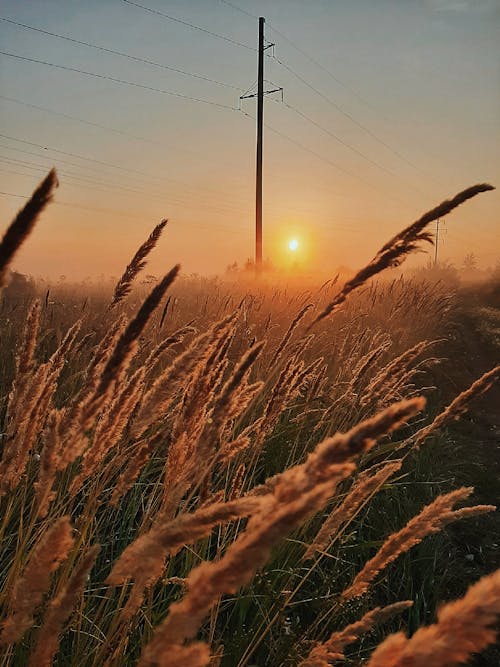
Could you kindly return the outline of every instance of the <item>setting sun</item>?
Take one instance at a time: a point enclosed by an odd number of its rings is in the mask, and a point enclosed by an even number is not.
[[[291,239],[288,244],[289,250],[294,252],[298,249],[299,245],[299,243],[297,239]]]

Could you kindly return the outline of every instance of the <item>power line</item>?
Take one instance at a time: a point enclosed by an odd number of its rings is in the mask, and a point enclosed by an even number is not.
[[[163,142],[132,134],[124,131],[120,129],[94,122],[46,107],[27,102],[6,96],[0,95],[0,100],[4,100],[9,102],[64,118],[106,131],[120,135],[130,139],[143,142],[151,145],[178,151],[181,150],[191,155],[201,156],[206,157],[205,153],[192,151],[184,146],[180,149]],[[151,174],[148,177],[163,181],[165,177]],[[11,150],[15,150],[29,154],[38,155],[35,153],[31,153],[10,147]],[[167,178],[173,182],[183,184],[182,182]]]
[[[323,71],[329,76],[338,84],[375,112],[380,113],[372,104],[363,97],[354,89],[339,78],[330,70],[303,49],[296,44],[295,41],[286,36],[283,32],[274,27],[272,23],[268,21],[268,25],[273,32],[283,39],[299,53],[308,60]],[[231,7],[235,10],[240,12],[245,15],[254,19],[258,19],[258,17],[231,2],[227,0],[219,0],[224,4]]]
[[[304,77],[299,74],[292,68],[274,55],[272,57],[286,70],[319,96],[326,102],[354,124],[365,132],[375,140],[382,145],[396,156],[413,168],[420,172],[423,171],[396,150],[394,149],[370,129],[358,121],[348,112],[342,107],[336,103],[314,86],[307,81]]]
[[[198,196],[198,187],[191,193],[180,193],[174,196],[167,192],[162,193],[141,189],[131,188],[124,184],[91,178],[86,174],[76,174],[69,171],[61,171],[58,167],[58,173],[64,180],[68,179],[69,184],[75,181],[98,186],[104,188],[130,192],[134,194],[142,195],[146,198],[158,197],[164,200],[167,196],[169,204],[184,206],[188,204],[193,204],[193,201],[207,208],[224,213],[243,215],[247,213],[244,201],[233,201],[220,204]],[[5,162],[10,165],[18,166],[35,171],[45,173],[50,166],[9,157],[0,156],[0,162]],[[266,206],[266,211],[275,216],[294,213],[293,209],[279,205]],[[6,148],[10,150],[17,150],[26,154],[44,159],[50,160],[50,157],[0,144],[0,148]],[[82,165],[59,158],[57,159],[62,162],[82,169]],[[4,171],[18,175],[29,175],[16,172],[8,172],[4,167]],[[106,190],[98,190],[103,193]],[[97,188],[86,188],[93,190]]]
[[[0,95],[0,99],[16,104],[41,111],[81,123],[93,127],[121,135],[135,140],[159,146],[163,146],[173,148],[167,144],[155,140],[132,134],[123,130],[91,121],[43,106],[38,105],[14,98],[2,95]]]
[[[272,126],[267,123],[263,123],[265,127],[275,134],[283,138],[294,145],[332,167],[361,182],[373,190],[379,190],[376,186],[363,178],[358,174],[343,167],[339,164],[327,158],[323,155],[310,148],[293,138]],[[400,198],[393,195],[386,195],[388,199],[389,199],[400,204],[407,205],[408,202]],[[245,116],[255,121],[255,117],[248,113],[240,109],[240,112]]]
[[[0,17],[0,21],[2,21],[16,26],[50,36],[76,44],[98,50],[102,52],[119,56],[131,60],[171,71],[179,74],[213,83],[217,85],[233,89],[239,91],[243,90],[240,87],[205,76],[201,75],[143,58],[124,52],[115,50],[73,38],[15,21],[5,17]]]
[[[427,174],[425,172],[386,142],[368,127],[361,123],[342,107],[336,103],[311,84],[291,67],[275,56],[274,51],[273,54],[265,54],[271,57],[296,78],[312,90],[344,116],[401,160],[422,174]],[[378,113],[369,102],[362,97],[353,89],[342,81],[329,70],[301,48],[297,46],[293,40],[289,38],[281,31],[276,28],[269,22],[269,26],[273,31],[287,42],[298,52],[330,76],[334,81],[347,90],[365,104]],[[222,3],[254,19],[259,17],[241,8],[227,0],[221,0]],[[327,130],[317,125],[321,129],[346,145],[344,142]],[[395,175],[378,164],[377,165],[392,175]],[[359,151],[355,151],[363,157],[365,157]],[[312,119],[307,119],[314,123]],[[354,150],[351,146],[347,146]]]
[[[130,212],[113,209],[89,206],[67,201],[53,200],[51,205],[61,206],[78,209],[86,211],[102,213],[108,215],[117,215],[121,218],[126,218],[143,221],[145,216],[139,214],[130,214]],[[188,220],[177,223],[180,225],[186,225],[203,229],[217,230],[225,233],[230,232],[237,234],[242,234],[243,230],[237,229],[233,226],[227,227],[223,225],[215,226],[211,224],[194,223]],[[347,225],[339,225],[337,221],[333,222],[331,226],[325,224],[315,223],[318,226],[322,227],[327,231],[333,233],[337,231],[359,234],[362,231]],[[4,196],[16,198],[20,198],[25,200],[30,198],[32,194],[22,194],[0,191],[0,196]],[[22,175],[32,177],[33,175],[24,174]],[[174,220],[172,224],[176,224]]]
[[[311,62],[323,71],[329,76],[338,84],[371,109],[379,113],[369,102],[350,86],[344,82],[318,61],[301,48],[296,45],[293,40],[289,38],[276,28],[270,23],[270,29],[291,45],[294,49]]]
[[[372,159],[344,140],[330,130],[324,127],[308,115],[288,103],[283,101],[284,102],[276,102],[283,105],[314,126],[325,133],[344,146],[359,156],[366,161],[388,174],[392,177],[401,180],[414,190],[422,194],[423,192],[397,174],[388,169],[380,163]]]
[[[130,0],[121,0],[127,4],[134,6],[152,14],[160,16],[171,21],[202,32],[211,36],[232,44],[252,51],[256,51],[256,49],[249,45],[238,41],[225,35],[217,33],[205,28],[181,19],[176,18],[158,10],[153,9]]]
[[[125,185],[104,180],[97,180],[89,177],[85,174],[76,174],[70,171],[64,171],[58,170],[58,172],[61,176],[86,183],[112,189],[148,196],[161,196],[164,198],[165,196],[158,193],[141,190],[135,188],[131,188]],[[28,168],[44,172],[47,170],[47,165],[8,157],[0,156],[0,161],[15,165],[20,165],[24,168]]]
[[[49,147],[43,147],[38,144],[6,135],[0,135],[10,140],[23,142],[29,145],[33,145],[47,151],[68,155],[100,165],[122,170],[125,169],[116,165],[86,157],[73,153],[65,152]],[[44,159],[52,160],[53,156],[46,155],[22,149],[17,147],[0,144],[1,148]],[[229,206],[222,207],[219,206],[218,210],[230,212],[242,213],[247,212],[237,208],[240,204],[245,204],[240,200],[233,200]],[[292,210],[283,206],[266,206],[266,210],[276,215],[291,211]],[[165,178],[143,172],[138,172],[134,170],[125,170],[130,172],[131,177],[137,178],[136,173],[145,178],[155,178],[161,181]],[[80,169],[87,168],[86,165],[82,165],[64,158],[56,157],[57,161]],[[181,193],[181,197],[185,197],[188,203],[192,203],[194,197],[196,197],[201,188],[195,187],[193,194],[187,193]],[[183,201],[177,197],[175,199],[169,196],[169,202],[174,203],[183,204]],[[206,190],[207,195],[217,196],[217,193],[210,190]],[[181,182],[172,181],[173,184],[187,185]],[[94,173],[95,167],[91,167]],[[290,137],[289,141],[294,141]],[[208,205],[212,205],[210,201]],[[106,185],[111,185],[107,182]]]
[[[6,139],[18,142],[48,151],[80,159],[104,166],[133,174],[138,174],[142,176],[157,178],[156,176],[143,172],[118,165],[112,163],[99,160],[78,154],[73,152],[65,151],[48,146],[43,145],[13,136],[0,133],[0,137]]]
[[[241,8],[226,0],[221,0],[222,3],[227,5],[240,12],[254,19],[258,20],[259,17]]]
[[[272,126],[267,123],[263,123],[265,127],[275,134],[285,139],[305,151],[311,154],[322,161],[331,166],[354,178],[359,179],[367,185],[371,185],[365,181],[360,176],[323,156],[312,149],[309,148],[300,142]],[[248,113],[242,110],[240,110],[243,115],[255,121],[255,117]]]
[[[86,174],[76,174],[70,171],[63,171],[58,168],[58,174],[70,183],[75,182],[81,186],[94,191],[105,192],[112,190],[123,192],[128,192],[149,200],[153,198],[171,205],[185,206],[194,202],[208,209],[222,213],[237,214],[241,215],[247,212],[243,209],[238,207],[238,203],[235,202],[236,206],[229,203],[218,204],[196,196],[196,193],[189,195],[190,194],[172,196],[171,193],[150,191],[142,189],[132,188],[126,185],[93,178],[89,178]],[[18,166],[25,169],[30,169],[37,172],[45,173],[48,168],[47,165],[9,158],[0,156],[0,162],[5,162],[9,165]],[[18,175],[33,176],[33,174],[22,174],[18,172],[9,172],[3,168],[2,170]]]
[[[117,215],[121,218],[126,218],[143,221],[145,217],[141,214],[133,215],[128,212],[115,209],[100,208],[83,205],[73,202],[54,200],[51,205],[61,206],[78,209],[86,211],[103,213],[109,215]],[[242,234],[242,230],[237,230],[234,226],[228,227],[221,225],[205,225],[201,223],[194,223],[190,221],[183,221],[181,224],[204,229],[214,229],[226,233]],[[0,195],[5,196],[25,199],[29,199],[32,193],[23,195],[21,194],[0,191]],[[32,174],[18,174],[32,177]]]
[[[44,65],[66,71],[73,72],[92,77],[104,80],[108,80],[118,84],[125,85],[160,93],[191,101],[195,101],[216,107],[236,111],[237,108],[210,100],[195,97],[176,92],[158,88],[135,82],[133,82],[108,75],[99,74],[80,69],[53,63],[3,51],[0,51],[0,55],[20,60]]]

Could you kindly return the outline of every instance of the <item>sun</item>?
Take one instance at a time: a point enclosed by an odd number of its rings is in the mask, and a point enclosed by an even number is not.
[[[290,251],[294,252],[298,250],[299,244],[298,240],[294,238],[289,241],[288,246]]]

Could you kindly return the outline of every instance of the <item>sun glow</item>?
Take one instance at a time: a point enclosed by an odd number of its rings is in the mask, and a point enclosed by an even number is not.
[[[288,243],[288,246],[289,250],[293,252],[297,251],[299,247],[299,243],[297,239],[293,238],[295,239],[291,239]]]

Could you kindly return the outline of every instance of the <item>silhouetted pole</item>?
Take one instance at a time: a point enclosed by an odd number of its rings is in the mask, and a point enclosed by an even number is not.
[[[269,94],[281,92],[282,102],[283,100],[283,87],[276,87],[270,90],[264,90],[264,58],[266,49],[275,47],[275,43],[268,43],[265,47],[264,42],[264,32],[265,18],[259,17],[259,24],[258,55],[258,69],[257,92],[249,93],[248,91],[244,94],[240,96],[240,102],[247,99],[257,97],[257,137],[256,160],[256,223],[255,246],[255,264],[256,272],[260,273],[262,269],[262,192],[263,170],[263,134],[264,96]]]
[[[436,267],[438,256],[438,252],[439,232],[439,226],[440,222],[439,217],[436,221],[436,228],[435,245],[435,249],[434,264]]]
[[[265,19],[260,16],[259,21],[258,67],[257,111],[257,139],[256,162],[256,236],[255,263],[257,272],[262,271],[262,169],[263,147],[263,122],[264,100],[264,29]]]

